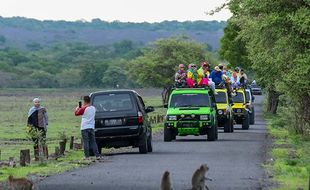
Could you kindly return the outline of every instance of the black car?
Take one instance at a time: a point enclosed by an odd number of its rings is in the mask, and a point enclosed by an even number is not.
[[[114,147],[116,148],[130,146],[135,147],[139,147],[139,152],[142,153],[152,152],[152,130],[147,113],[154,111],[154,107],[147,107],[146,109],[142,97],[138,93],[132,90],[117,90],[113,91],[108,91],[96,92],[91,94],[91,104],[96,108],[95,125],[95,134],[98,147],[100,154],[103,147]]]
[[[261,87],[256,84],[251,84],[250,87],[252,91],[253,94],[256,95],[262,95],[262,91]]]

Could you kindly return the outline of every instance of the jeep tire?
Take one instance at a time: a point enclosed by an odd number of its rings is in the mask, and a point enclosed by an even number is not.
[[[217,128],[215,124],[214,126],[213,126],[207,130],[207,141],[215,141],[217,138],[217,133],[216,135]]]
[[[227,133],[231,132],[231,128],[230,130],[231,127],[230,124],[230,119],[227,119],[224,124],[224,132]]]
[[[248,130],[249,128],[250,123],[249,120],[249,113],[246,113],[244,120],[243,118],[242,129],[244,130]]]
[[[255,111],[253,107],[252,112],[250,115],[250,125],[256,124],[255,123]]]
[[[172,130],[168,128],[165,126],[164,129],[164,142],[168,142],[172,141],[173,137],[172,136]]]

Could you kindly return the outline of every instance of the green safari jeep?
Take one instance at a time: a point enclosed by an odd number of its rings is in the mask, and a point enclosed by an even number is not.
[[[164,129],[164,142],[175,140],[177,135],[179,136],[194,135],[196,136],[201,135],[207,135],[207,140],[212,141],[217,140],[218,136],[217,122],[216,115],[216,105],[214,96],[212,91],[207,88],[181,88],[177,89],[173,89],[169,97],[168,104],[164,107],[168,108],[167,111]]]

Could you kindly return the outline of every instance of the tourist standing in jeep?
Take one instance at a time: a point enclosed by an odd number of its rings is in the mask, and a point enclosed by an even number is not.
[[[180,64],[178,67],[178,70],[175,75],[175,81],[176,87],[184,87],[186,86],[186,82],[187,74],[185,69],[185,65],[184,64]]]

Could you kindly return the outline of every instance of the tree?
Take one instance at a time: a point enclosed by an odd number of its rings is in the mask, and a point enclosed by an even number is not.
[[[235,23],[230,20],[228,20],[227,25],[224,30],[224,35],[221,39],[221,47],[219,53],[222,59],[224,59],[228,61],[232,67],[241,67],[246,69],[250,67],[251,66],[250,61],[247,57],[248,55],[246,50],[245,43],[238,35],[241,30],[241,28]]]
[[[34,85],[40,88],[46,88],[57,87],[57,83],[55,79],[52,74],[48,73],[44,71],[34,71],[30,76],[30,78],[32,78],[34,82]]]
[[[71,69],[66,69],[64,70],[60,73],[56,75],[56,77],[60,87],[66,88],[67,87],[78,87],[80,85],[81,81],[80,74],[81,76],[81,71],[79,69],[69,68]]]
[[[252,68],[256,71],[260,83],[268,89],[269,111],[275,113],[277,109],[278,95],[283,94],[289,100],[287,103],[296,110],[296,121],[294,125],[297,132],[304,134],[310,127],[310,56],[310,10],[309,12],[310,4],[308,0],[298,0],[294,1],[280,0],[275,1],[271,0],[263,0],[259,1],[253,0],[230,0],[229,7],[234,16],[230,20],[235,25],[239,27],[240,31],[232,31],[238,33],[237,37],[244,41],[248,57],[252,64]]]
[[[106,71],[104,73],[102,78],[102,82],[103,86],[107,87],[111,87],[115,88],[118,84],[119,87],[128,87],[128,84],[126,72],[122,67],[115,65],[110,65]]]
[[[203,45],[185,38],[183,37],[175,37],[168,39],[162,39],[158,40],[151,46],[149,50],[146,50],[145,54],[129,62],[128,69],[130,74],[130,78],[138,83],[139,85],[144,86],[162,87],[170,84],[174,81],[173,79],[177,66],[182,63],[186,65],[190,63],[199,63],[201,59],[204,59]]]

